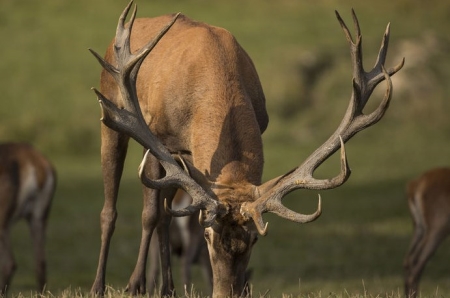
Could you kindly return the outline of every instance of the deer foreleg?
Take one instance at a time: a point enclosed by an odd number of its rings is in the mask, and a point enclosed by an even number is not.
[[[159,252],[159,241],[157,235],[157,233],[153,233],[152,238],[150,244],[150,259],[148,273],[148,291],[150,295],[151,296],[156,294],[155,290],[157,287],[159,279],[160,272],[159,267],[160,269]]]
[[[413,255],[412,255],[410,260],[411,262],[409,270],[407,273],[405,284],[405,293],[407,297],[414,298],[417,296],[419,283],[421,276],[426,265],[428,261],[434,253],[439,245],[442,241],[444,237],[439,232],[439,230],[431,230],[426,232]]]
[[[95,280],[91,289],[91,294],[103,294],[105,290],[105,282],[106,266],[109,250],[110,242],[114,231],[117,215],[116,202],[125,159],[127,151],[128,140],[129,138],[124,135],[119,134],[103,125],[102,126],[102,135],[101,158],[104,187],[104,194],[105,198],[103,207],[100,215],[101,233],[101,245],[98,265]]]

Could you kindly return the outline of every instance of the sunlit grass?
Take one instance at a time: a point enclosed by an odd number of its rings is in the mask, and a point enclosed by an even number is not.
[[[372,293],[367,289],[364,281],[359,281],[360,286],[360,290],[354,292],[350,292],[344,288],[339,291],[326,291],[326,290],[315,292],[302,292],[298,294],[292,294],[284,293],[279,296],[273,296],[269,290],[263,293],[252,293],[252,297],[257,298],[269,298],[273,297],[290,298],[403,298],[404,296],[401,290],[386,292]],[[79,288],[74,289],[70,288],[67,288],[56,294],[49,291],[47,291],[41,294],[34,292],[17,294],[11,297],[18,298],[83,298],[94,297],[91,294],[84,292]],[[106,298],[125,298],[136,297],[129,294],[122,290],[112,288],[108,286],[104,296]],[[173,297],[200,298],[209,297],[197,293],[194,287],[190,289],[185,289],[185,293],[176,295]],[[424,294],[420,293],[419,297],[424,298],[436,298],[445,297],[445,293],[443,293],[437,288],[428,294]],[[157,298],[162,297],[156,294],[151,296]],[[299,280],[299,290],[301,287],[301,283]]]

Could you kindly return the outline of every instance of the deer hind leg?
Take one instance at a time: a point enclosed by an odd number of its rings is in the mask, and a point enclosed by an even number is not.
[[[417,290],[417,282],[414,281],[413,272],[417,265],[418,259],[422,252],[426,242],[427,232],[428,228],[423,216],[420,205],[422,200],[421,196],[417,194],[409,196],[408,201],[410,212],[412,216],[413,222],[413,234],[409,248],[404,260],[403,266],[405,271],[405,293],[406,297],[415,297]]]
[[[101,154],[101,159],[104,189],[104,204],[100,215],[101,235],[101,245],[98,265],[95,280],[91,289],[91,294],[103,294],[105,290],[105,280],[106,266],[109,250],[110,242],[114,231],[117,215],[116,202],[125,159],[127,151],[129,137],[111,130],[103,124],[101,130],[102,135]]]
[[[199,212],[197,212],[192,215],[188,217],[186,217],[184,222],[179,221],[179,227],[182,232],[188,235],[183,243],[183,249],[184,251],[182,260],[183,264],[182,271],[183,269],[183,283],[189,290],[192,286],[192,266],[197,263],[203,265],[203,269],[207,269],[208,265],[211,272],[209,261],[209,256],[207,249],[206,241],[204,238],[204,230],[200,225],[198,221],[199,216]],[[206,256],[208,260],[208,264],[202,264],[202,258],[205,251],[206,249]],[[211,276],[207,271],[204,279],[208,283]]]
[[[42,219],[37,219],[33,218],[29,220],[30,231],[32,239],[35,263],[35,268],[38,287],[38,290],[42,293],[45,287],[46,283],[46,269],[45,248],[44,250],[45,244],[45,225]]]
[[[155,292],[158,286],[160,277],[160,265],[161,267],[160,258],[160,253],[158,233],[153,233],[150,245],[150,259],[148,273],[148,291],[150,295],[155,294],[159,295],[159,291]],[[175,254],[173,250],[177,251],[179,248],[179,240],[182,238],[178,229],[178,221],[187,217],[178,217],[173,219],[170,225],[170,243],[171,255]],[[172,202],[172,208],[176,209],[186,207],[184,206],[174,206],[174,202]],[[174,243],[173,240],[176,236],[178,242]],[[182,252],[181,253],[183,256],[183,248],[181,248]]]
[[[184,286],[188,289],[190,289],[192,285],[191,284],[192,277],[191,274],[192,267],[195,261],[198,247],[197,247],[196,243],[192,242],[192,238],[188,245],[183,245],[182,264],[182,279]],[[193,236],[192,234],[191,237]]]
[[[413,288],[413,284],[411,276],[414,266],[417,262],[417,257],[419,253],[423,239],[425,235],[425,231],[423,226],[415,225],[413,235],[409,249],[405,257],[403,266],[405,271],[405,293],[406,297],[414,297],[417,288]]]
[[[33,246],[35,265],[36,276],[38,291],[43,292],[46,285],[47,269],[47,265],[45,253],[45,244],[47,220],[51,205],[51,202],[54,194],[56,182],[53,173],[48,173],[44,187],[37,195],[35,200],[36,204],[34,210],[27,218],[29,226]]]
[[[421,226],[415,226],[414,228],[412,240],[407,253],[404,260],[404,267],[405,271],[409,271],[411,267],[414,262],[414,258],[417,254],[417,250],[419,249],[421,241],[425,235],[425,231],[423,227]]]
[[[160,268],[159,253],[159,241],[157,235],[157,233],[153,233],[152,236],[150,244],[150,257],[148,273],[148,291],[150,295],[151,296],[157,294],[155,291],[157,288],[160,273],[159,268]]]
[[[181,242],[181,249],[182,251],[181,255],[182,267],[182,281],[184,286],[190,288],[191,286],[191,269],[196,257],[197,246],[195,240],[193,239],[195,236],[190,228],[190,223],[193,219],[198,221],[198,213],[189,216],[174,218],[173,223],[177,228]],[[184,200],[178,203],[176,207],[174,203],[172,208],[177,209],[185,208],[189,204],[189,200]],[[184,196],[187,195],[183,192]]]
[[[427,263],[434,253],[439,245],[445,237],[445,234],[442,234],[442,229],[438,228],[428,228],[424,235],[421,239],[417,246],[417,249],[415,250],[410,258],[410,267],[405,280],[405,293],[407,297],[415,298],[418,292],[419,283],[424,269]]]
[[[161,263],[162,268],[167,268],[170,272],[170,259],[167,264],[167,258],[171,259],[168,238],[168,225],[170,222],[170,218],[163,210],[163,201],[166,197],[170,202],[174,194],[174,190],[155,190],[144,187],[143,209],[142,216],[142,234],[137,263],[128,283],[127,290],[133,295],[146,293],[146,283],[145,272],[149,248],[154,229],[157,227],[163,230],[162,235],[158,232],[158,239],[161,247],[161,242],[168,246],[164,252]],[[162,170],[158,161],[153,157],[147,160],[146,170],[151,172],[145,175],[154,178],[160,178]],[[163,284],[162,291],[168,288],[168,292],[172,293],[174,288],[172,279],[172,275],[168,280],[165,269],[163,271]],[[167,224],[167,230],[163,227]]]
[[[170,243],[170,234],[169,228],[172,217],[169,213],[165,212],[163,203],[166,198],[170,207],[173,198],[176,192],[176,188],[167,188],[162,190],[161,191],[159,197],[161,217],[158,223],[157,230],[159,243],[161,266],[162,277],[161,296],[175,296],[175,291],[172,273],[170,256],[171,258]]]
[[[407,273],[410,271],[411,267],[414,262],[414,256],[416,256],[421,242],[425,234],[426,224],[423,219],[423,215],[421,213],[419,208],[417,207],[416,200],[410,198],[409,202],[409,206],[413,220],[413,234],[410,246],[404,260],[404,268]]]

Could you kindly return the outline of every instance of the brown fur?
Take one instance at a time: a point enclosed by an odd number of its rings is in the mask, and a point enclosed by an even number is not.
[[[28,221],[31,232],[36,265],[36,274],[39,291],[43,291],[46,284],[46,261],[44,249],[45,237],[45,229],[56,182],[56,176],[55,171],[50,162],[30,145],[22,143],[5,143],[0,145],[0,246],[1,268],[0,290],[3,295],[9,286],[16,267],[12,249],[10,244],[9,233],[11,227],[14,222],[23,218]]]
[[[413,298],[417,296],[420,279],[427,262],[432,256],[440,244],[450,233],[450,168],[436,168],[426,172],[418,178],[410,182],[407,187],[407,192],[408,202],[412,217],[414,226],[414,233],[409,250],[405,257],[404,263],[405,273],[405,294],[409,297]]]

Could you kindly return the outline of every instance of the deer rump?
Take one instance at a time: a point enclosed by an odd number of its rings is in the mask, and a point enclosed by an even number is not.
[[[45,240],[48,217],[56,186],[56,171],[51,162],[32,146],[26,143],[0,143],[0,264],[2,269],[0,273],[0,296],[5,296],[13,278],[17,266],[10,240],[10,232],[13,225],[19,220],[25,219],[29,226],[34,257],[37,286],[38,291],[43,292],[47,282],[47,262],[45,254]]]

